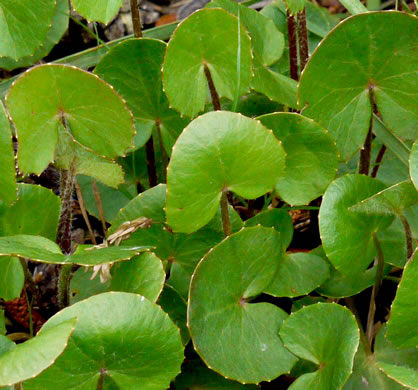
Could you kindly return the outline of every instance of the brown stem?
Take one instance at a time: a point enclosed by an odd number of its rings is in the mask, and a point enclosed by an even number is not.
[[[298,32],[299,51],[300,59],[300,67],[301,73],[305,67],[307,63],[309,58],[308,35],[306,17],[306,12],[305,8],[297,14]]]
[[[157,120],[156,123],[157,135],[158,133],[160,148],[162,161],[163,167],[163,177],[164,183],[166,180],[166,172],[168,164],[168,155],[165,149],[162,136],[161,128],[161,124],[159,120]]]
[[[413,248],[412,235],[411,228],[408,221],[404,215],[400,214],[399,217],[403,225],[405,232],[406,236],[407,254],[407,259],[408,259],[412,256],[413,252]]]
[[[84,202],[84,199],[82,194],[81,189],[76,179],[75,182],[75,187],[79,205],[83,217],[88,229],[90,237],[91,240],[94,245],[97,245],[96,239],[88,217]]]
[[[377,157],[376,158],[373,169],[371,175],[371,177],[376,178],[378,171],[379,168],[382,160],[387,148],[386,147],[385,145],[382,145],[381,149],[380,149]]]
[[[153,137],[151,136],[149,140],[147,142],[145,146],[146,151],[147,165],[149,184],[150,187],[154,187],[158,184],[158,180],[157,175],[155,157],[154,146]]]
[[[224,233],[226,237],[230,235],[231,233],[231,226],[229,216],[228,204],[227,195],[225,191],[222,192],[221,201],[221,213],[223,228]]]
[[[210,71],[206,63],[204,65],[204,71],[208,84],[214,109],[216,111],[222,110],[221,109],[220,100],[213,81]]]
[[[288,38],[289,50],[290,72],[290,77],[298,82],[299,77],[298,74],[298,63],[297,48],[296,29],[296,25],[294,17],[290,13],[287,9],[287,18]]]
[[[103,231],[103,234],[106,235],[107,228],[106,223],[103,207],[101,199],[100,192],[97,186],[96,180],[92,180],[92,190],[95,200],[96,206],[98,210]]]
[[[384,257],[382,249],[378,240],[375,234],[373,232],[372,237],[377,250],[377,271],[375,284],[372,291],[369,308],[367,323],[366,334],[369,345],[373,345],[374,331],[374,319],[376,311],[376,299],[378,295],[382,281],[383,277],[384,263]]]
[[[72,220],[72,209],[73,205],[72,198],[73,193],[74,183],[75,176],[73,166],[68,170],[61,170],[60,175],[60,187],[61,207],[61,211],[59,221],[57,237],[57,242],[61,249],[64,254],[70,254],[72,251],[72,240],[71,236]]]
[[[360,154],[359,174],[363,174],[368,175],[369,173],[371,157],[372,140],[373,134],[372,136],[373,118],[373,112],[377,111],[374,94],[373,85],[369,85],[369,98],[372,110],[370,118],[369,127],[365,142]]]
[[[130,0],[131,10],[132,21],[133,23],[134,35],[136,38],[140,38],[143,36],[139,10],[139,5],[138,0]]]

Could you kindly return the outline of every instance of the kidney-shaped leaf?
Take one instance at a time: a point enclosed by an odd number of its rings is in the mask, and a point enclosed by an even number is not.
[[[376,99],[377,107],[385,122],[397,135],[412,138],[416,137],[417,122],[416,109],[418,102],[415,94],[415,87],[417,80],[417,58],[415,47],[417,40],[417,21],[414,16],[396,12],[370,12],[348,18],[331,31],[312,56],[303,73],[300,82],[300,105],[307,108],[302,113],[312,118],[329,130],[335,139],[343,159],[348,160],[364,143],[373,111],[370,103],[369,94],[373,93]]]
[[[274,275],[282,254],[280,234],[273,229],[266,228],[260,227],[246,228],[230,236],[219,244],[202,259],[193,275],[190,290],[188,310],[188,325],[195,349],[209,367],[226,377],[245,383],[257,383],[264,380],[270,380],[289,371],[297,359],[284,348],[278,334],[281,323],[287,316],[285,312],[273,305],[266,303],[248,304],[248,299],[260,294],[269,283]]]
[[[35,337],[11,349],[5,353],[0,355],[0,386],[12,385],[32,378],[39,374],[53,364],[58,357],[66,348],[69,339],[74,330],[76,323],[76,318],[68,317],[66,321],[51,327],[47,330],[43,330]]]
[[[15,0],[0,0],[0,36],[2,37],[0,41],[0,57],[10,57],[16,60],[22,57],[32,55],[39,46],[41,46],[50,27],[54,11],[56,4],[55,0],[41,0],[35,1]]]
[[[75,10],[89,21],[97,21],[101,22],[105,24],[109,23],[116,14],[123,3],[123,0],[71,0]]]
[[[414,347],[418,346],[418,333],[414,330],[418,321],[418,312],[416,303],[418,300],[418,292],[416,284],[418,279],[418,250],[407,264],[404,269],[402,279],[398,287],[396,297],[392,305],[390,318],[388,322],[387,336],[397,347]]]
[[[278,267],[277,272],[269,286],[263,292],[278,297],[294,297],[308,294],[323,283],[330,275],[330,268],[327,262],[319,256],[309,253],[288,253],[283,256]]]
[[[281,140],[286,153],[286,167],[284,176],[276,183],[276,189],[283,200],[292,205],[303,205],[323,194],[328,185],[335,177],[338,166],[338,154],[335,142],[326,130],[310,119],[294,113],[274,113],[262,116],[258,118],[264,126],[272,130],[277,139]]]
[[[386,188],[380,181],[363,175],[346,175],[334,181],[328,188],[324,195],[319,214],[319,227],[324,250],[328,258],[335,268],[345,275],[354,275],[365,270],[376,254],[376,249],[371,235],[388,227],[394,219],[390,216],[366,216],[350,211],[350,207]]]
[[[134,132],[132,115],[124,102],[109,85],[96,76],[71,66],[47,64],[33,68],[26,72],[14,83],[7,96],[7,105],[19,138],[18,162],[22,171],[40,174],[54,158],[60,130],[65,131],[67,136],[89,149],[101,155],[111,158],[123,154],[132,143]],[[37,153],[32,152],[37,149]]]
[[[133,39],[123,42],[110,50],[102,59],[95,69],[95,73],[111,84],[126,101],[136,118],[153,121],[159,125],[165,148],[170,155],[173,142],[164,142],[171,138],[175,140],[189,121],[181,118],[179,113],[169,107],[168,100],[162,88],[162,66],[167,45],[163,41],[143,38],[145,39]],[[137,126],[139,131],[143,130]]]
[[[212,112],[201,116],[190,123],[180,136],[174,148],[167,172],[167,201],[166,210],[168,224],[176,231],[188,233],[195,231],[210,221],[217,211],[222,192],[232,191],[245,198],[254,199],[270,191],[281,175],[284,169],[285,153],[279,141],[274,137],[272,133],[257,121],[238,114],[227,112]]]
[[[180,24],[175,31],[168,45],[163,70],[163,84],[171,105],[180,112],[188,116],[193,117],[205,108],[208,88],[208,82],[205,75],[205,65],[209,71],[215,87],[219,95],[232,100],[248,92],[251,76],[251,67],[252,59],[250,38],[239,20],[226,11],[219,9],[205,9],[194,13]]]
[[[82,248],[72,255],[63,255],[59,247],[55,242],[40,236],[20,235],[12,236],[0,237],[0,256],[16,256],[29,259],[40,262],[58,264],[77,264],[86,266],[90,266],[116,262],[130,259],[141,252],[150,250],[153,247],[147,246],[136,246],[138,247],[126,246],[110,247],[97,249],[92,247]]]
[[[353,365],[353,360],[358,347],[359,339],[359,332],[355,318],[349,310],[337,304],[318,303],[313,305],[307,306],[291,314],[284,322],[280,330],[280,336],[288,349],[299,357],[313,362],[318,365],[318,371],[300,376],[292,385],[292,390],[322,390],[327,389],[340,390],[350,375]]]
[[[15,175],[16,176],[15,168],[14,153],[12,143],[11,132],[9,122],[5,110],[1,101],[0,102],[0,205],[2,201],[9,204],[16,200],[16,193],[17,191]]]
[[[79,389],[96,389],[100,380],[103,388],[114,388],[138,390],[156,390],[167,389],[171,380],[180,372],[180,366],[183,360],[183,349],[178,329],[160,307],[140,295],[118,292],[111,292],[94,296],[64,309],[48,320],[41,332],[70,318],[77,316],[78,320],[74,332],[65,351],[50,368],[33,380],[25,383],[25,389],[32,390]]]

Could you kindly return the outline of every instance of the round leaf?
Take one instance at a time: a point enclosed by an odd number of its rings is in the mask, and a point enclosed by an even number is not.
[[[245,198],[254,199],[270,191],[281,175],[284,168],[285,153],[280,143],[273,134],[258,122],[238,114],[227,112],[212,112],[201,116],[190,123],[177,140],[167,172],[167,199],[166,210],[168,224],[176,231],[188,233],[195,231],[210,221],[217,211],[222,192],[232,191]]]
[[[116,14],[121,6],[123,5],[123,0],[72,0],[72,3],[75,10],[89,21],[98,21],[103,23],[108,24]]]
[[[58,357],[65,349],[69,339],[74,330],[76,322],[76,318],[68,317],[68,320],[46,330],[42,330],[37,336],[11,349],[7,352],[0,356],[0,386],[11,385],[22,382],[39,374],[53,364]]]
[[[17,192],[15,175],[16,177],[14,155],[11,134],[10,125],[3,105],[0,100],[0,208],[3,200],[7,204],[9,204],[16,200],[16,192]]]
[[[280,330],[280,336],[288,349],[299,357],[313,362],[319,366],[317,371],[300,376],[292,385],[292,390],[319,390],[330,389],[337,390],[341,389],[351,373],[354,356],[357,350],[359,341],[359,332],[355,318],[348,309],[336,304],[329,304],[320,303],[307,306],[291,314],[284,322]]]
[[[91,279],[93,274],[93,269],[89,268],[82,267],[74,273],[71,279],[70,290],[70,303],[71,305],[87,298],[91,296],[106,292],[110,284],[110,280],[108,280],[104,283],[101,282],[99,277],[96,276],[95,278]]]
[[[95,69],[95,73],[111,84],[126,101],[136,119],[151,120],[159,125],[163,141],[167,141],[173,138],[174,142],[189,121],[182,119],[177,111],[170,109],[167,98],[162,89],[162,65],[167,45],[163,41],[143,38],[145,39],[132,39],[121,43],[112,49],[104,56]],[[173,141],[164,142],[165,149],[170,155]]]
[[[329,266],[326,261],[319,256],[309,253],[290,253],[284,255],[281,260],[276,274],[269,286],[263,292],[278,297],[294,297],[308,294],[323,283],[330,275]]]
[[[409,161],[410,175],[411,178],[414,184],[416,189],[418,190],[418,141],[415,141],[415,142],[412,148]]]
[[[132,142],[134,131],[132,116],[125,103],[110,86],[96,76],[71,66],[47,64],[33,68],[26,72],[14,83],[7,96],[7,105],[19,138],[19,148],[18,155],[19,167],[25,172],[32,172],[40,174],[53,159],[58,142],[59,130],[65,131],[75,141],[101,155],[112,158],[119,155],[123,155]],[[38,150],[35,155],[32,150]]]
[[[64,309],[48,320],[41,330],[45,331],[75,315],[78,319],[76,326],[67,348],[54,365],[33,380],[25,383],[25,389],[31,390],[68,389],[96,389],[99,380],[103,380],[103,388],[116,388],[137,390],[159,390],[168,388],[170,382],[179,372],[183,357],[183,351],[179,331],[160,307],[139,295],[117,292],[111,292],[94,296]]]
[[[2,38],[0,42],[0,57],[10,57],[16,60],[22,57],[32,55],[39,46],[41,46],[50,27],[56,3],[55,0],[39,0],[35,2],[22,0],[0,0],[0,35]]]
[[[248,299],[261,293],[273,277],[282,253],[279,233],[272,229],[261,227],[253,227],[244,229],[226,238],[203,258],[194,272],[190,289],[188,312],[188,325],[195,349],[209,367],[226,377],[245,383],[258,383],[264,380],[270,380],[289,371],[297,359],[284,348],[278,334],[281,323],[287,316],[285,312],[273,305],[266,303],[248,304]]]
[[[363,145],[369,127],[372,110],[369,97],[372,89],[375,96],[378,109],[384,121],[395,134],[404,137],[415,138],[417,126],[416,107],[418,102],[414,93],[417,80],[416,68],[417,56],[414,48],[417,42],[417,19],[412,15],[396,12],[368,12],[348,18],[333,29],[313,54],[302,75],[300,82],[300,107],[305,108],[302,113],[312,118],[329,130],[334,137],[343,159],[348,160]]]
[[[283,200],[292,205],[304,205],[323,194],[330,182],[335,178],[338,166],[338,154],[335,142],[326,130],[311,120],[295,113],[272,113],[258,118],[264,126],[273,130],[274,135],[281,141],[286,152],[286,167],[284,176],[277,182],[276,189]]]
[[[55,240],[57,231],[60,211],[60,198],[49,189],[36,185],[18,183],[18,199],[11,207],[3,207],[0,203],[0,236],[10,236],[22,234],[33,235],[39,235],[51,240]]]
[[[418,321],[418,312],[416,304],[418,300],[418,291],[416,287],[416,282],[418,279],[418,250],[405,266],[401,282],[398,286],[396,297],[392,305],[390,318],[388,322],[387,337],[397,346],[402,348],[409,347],[414,347],[418,346],[418,333],[410,330],[415,328]]]
[[[52,20],[52,24],[46,35],[45,39],[41,46],[31,55],[26,57],[21,58],[17,61],[8,57],[0,57],[0,67],[9,71],[19,68],[28,67],[45,57],[60,40],[68,27],[69,15],[69,2],[66,0],[56,0],[56,6]]]
[[[324,195],[319,214],[319,227],[324,250],[331,263],[342,273],[347,276],[352,276],[365,270],[375,257],[376,251],[371,235],[388,227],[394,219],[389,216],[371,216],[365,217],[349,210],[350,207],[384,189],[384,184],[375,179],[362,175],[346,175],[334,181],[328,188]]]
[[[231,100],[248,92],[251,75],[251,67],[252,59],[250,39],[245,29],[236,17],[221,9],[204,9],[194,13],[180,24],[173,34],[167,48],[163,71],[163,79],[164,89],[172,106],[180,112],[187,116],[194,117],[205,108],[208,90],[208,82],[205,75],[204,66],[208,68],[215,87],[220,97],[226,97]]]
[[[111,284],[109,288],[110,291],[121,291],[134,293],[142,295],[151,301],[155,303],[163,288],[166,275],[164,271],[163,265],[160,259],[152,253],[145,253],[134,257],[128,261],[117,263],[112,269],[112,277]]]

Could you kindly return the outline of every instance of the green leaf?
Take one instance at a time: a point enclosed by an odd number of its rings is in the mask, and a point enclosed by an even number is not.
[[[16,200],[16,194],[17,190],[16,183],[16,178],[14,154],[12,142],[10,125],[7,116],[7,114],[0,100],[0,208],[3,201],[7,204],[9,204]]]
[[[257,118],[263,125],[272,130],[277,139],[281,141],[286,152],[286,164],[285,173],[276,184],[276,189],[280,197],[286,202],[292,205],[304,205],[323,194],[330,183],[335,178],[338,167],[338,154],[335,142],[326,130],[311,120],[295,113],[272,113]]]
[[[123,4],[123,0],[72,0],[72,3],[75,10],[89,21],[98,21],[103,23],[108,24],[116,14],[120,8]]]
[[[292,385],[292,390],[319,390],[330,389],[337,390],[341,389],[351,373],[354,358],[359,342],[359,332],[355,318],[347,308],[335,304],[320,303],[307,306],[291,314],[284,322],[280,330],[280,335],[286,347],[293,353],[302,358],[313,362],[318,365],[318,370],[313,373],[302,375]]]
[[[284,252],[288,247],[292,240],[294,231],[292,219],[287,211],[274,208],[257,214],[253,217],[245,221],[245,226],[248,227],[260,225],[266,227],[272,227],[276,229],[280,233]]]
[[[124,102],[111,87],[96,76],[73,67],[61,65],[49,65],[35,67],[24,73],[14,84],[7,95],[7,105],[19,138],[18,160],[20,169],[25,172],[40,174],[53,159],[58,142],[59,130],[63,131],[76,142],[101,155],[111,158],[119,155],[123,155],[132,142],[134,130],[132,117]],[[38,152],[33,154],[35,148]],[[62,128],[65,122],[66,128]]]
[[[416,348],[416,344],[409,348],[396,348],[385,336],[386,327],[383,327],[378,334],[375,341],[375,356],[376,362],[379,368],[392,379],[403,385],[414,389],[418,389],[418,377],[416,369],[418,366],[418,356]],[[408,333],[416,327],[414,323],[413,328],[408,329]],[[404,343],[404,346],[411,345],[413,343]]]
[[[330,268],[326,261],[319,256],[309,253],[290,253],[283,256],[279,264],[277,272],[272,281],[264,290],[265,293],[278,297],[295,297],[308,294],[323,283],[330,275]]]
[[[138,247],[123,246],[102,248],[98,249],[90,247],[78,250],[72,255],[63,255],[60,249],[56,243],[43,237],[27,235],[15,235],[17,236],[0,237],[0,256],[17,256],[39,262],[57,264],[77,264],[87,266],[91,266],[128,260],[141,252],[147,251],[152,248],[148,246],[136,246]]]
[[[418,190],[418,141],[415,141],[415,142],[412,148],[409,160],[410,176],[414,184],[416,189]]]
[[[192,360],[183,365],[181,374],[176,379],[174,383],[176,390],[199,390],[197,389],[206,390],[256,390],[259,388],[254,385],[244,385],[234,381],[225,378],[206,367],[200,360]]]
[[[353,15],[355,15],[368,12],[368,9],[359,1],[361,0],[340,0],[341,4]]]
[[[371,12],[348,18],[333,29],[312,55],[303,73],[299,84],[300,104],[304,115],[312,118],[329,130],[336,140],[342,158],[348,161],[363,144],[368,131],[372,110],[369,97],[371,92],[375,95],[377,107],[385,122],[395,135],[414,139],[417,134],[417,127],[416,107],[418,102],[414,94],[414,85],[418,79],[415,73],[417,57],[413,47],[417,39],[415,17],[404,13],[392,12]]]
[[[264,380],[271,380],[280,375],[289,371],[297,359],[284,348],[278,334],[281,323],[287,316],[284,311],[273,305],[266,303],[248,303],[249,299],[261,293],[270,282],[273,277],[282,254],[280,234],[273,229],[258,226],[244,229],[228,237],[205,256],[196,268],[191,283],[188,310],[188,325],[195,349],[209,367],[226,377],[245,383],[258,383]]]
[[[71,305],[90,297],[107,291],[110,284],[110,279],[104,283],[101,282],[99,277],[92,278],[93,273],[93,269],[89,268],[82,267],[74,273],[71,279],[70,290],[70,301]]]
[[[328,188],[324,195],[319,214],[319,225],[323,248],[328,258],[338,271],[347,276],[353,276],[365,270],[376,255],[376,249],[371,235],[388,227],[394,221],[392,216],[364,216],[350,211],[350,207],[384,189],[384,185],[377,180],[363,175],[346,175],[334,181]]]
[[[283,53],[284,45],[284,35],[277,29],[272,20],[266,17],[255,10],[230,0],[214,0],[205,6],[208,8],[221,8],[238,17],[248,32],[252,41],[254,56],[259,59],[264,66],[269,66],[277,62]]]
[[[57,231],[60,211],[60,198],[50,190],[41,186],[22,183],[18,183],[18,200],[8,208],[0,204],[0,236],[10,236],[23,234],[32,235],[39,235],[51,240],[55,240]]]
[[[273,136],[272,132],[268,130],[257,121],[238,114],[226,112],[212,112],[201,116],[190,123],[180,136],[174,148],[167,172],[167,203],[166,207],[167,221],[174,231],[189,233],[195,231],[210,221],[218,209],[222,192],[231,191],[246,198],[254,199],[270,191],[281,175],[284,169],[285,153],[279,141]]]
[[[0,356],[0,386],[12,385],[34,377],[42,372],[54,363],[58,357],[65,350],[69,339],[74,330],[76,323],[76,318],[69,317],[67,321],[61,323],[46,330],[41,330],[36,337],[16,346]]]
[[[205,106],[208,90],[208,83],[205,76],[204,68],[205,64],[209,70],[216,89],[220,97],[226,97],[231,100],[248,92],[251,76],[251,66],[252,60],[250,38],[238,19],[226,11],[219,9],[204,9],[194,13],[179,25],[171,38],[167,48],[163,70],[163,85],[171,106],[183,114],[194,118]],[[239,56],[240,62],[236,63]]]
[[[23,68],[28,67],[45,57],[60,40],[68,27],[69,15],[69,2],[66,0],[56,0],[56,5],[51,25],[41,46],[30,56],[21,58],[17,61],[8,57],[0,57],[0,67],[9,71],[19,68]]]
[[[20,297],[20,295],[24,285],[24,275],[21,263],[17,258],[5,256],[6,257],[0,257],[0,297],[7,301]]]
[[[385,390],[405,390],[405,387],[396,382],[391,379],[384,373],[377,366],[374,358],[366,355],[363,345],[360,342],[359,348],[355,356],[354,361],[353,371],[351,375],[342,390],[368,390],[372,389]]]
[[[362,214],[373,215],[398,215],[403,213],[403,211],[412,206],[418,204],[418,194],[413,184],[409,181],[403,181],[383,190],[372,196],[362,201],[355,205],[350,207],[350,211]]]
[[[305,4],[307,3],[307,0],[286,0],[286,4],[288,9],[292,15],[295,15],[300,12],[305,8]]]
[[[22,0],[0,0],[0,35],[2,39],[0,42],[0,57],[6,56],[17,60],[22,57],[32,55],[39,46],[41,46],[50,27],[54,12],[55,6],[55,0],[39,0],[36,2],[29,2]]]
[[[2,335],[0,335],[0,357],[15,347],[15,343],[10,340],[6,337]],[[4,312],[3,313],[4,315]]]
[[[6,328],[5,321],[4,310],[0,309],[0,335],[2,335],[6,333]],[[2,354],[1,352],[0,355]],[[1,350],[1,346],[0,348]]]
[[[190,339],[189,333],[186,322],[187,322],[187,301],[183,299],[179,293],[172,287],[170,285],[166,284],[158,299],[157,304],[168,314],[170,318],[176,325],[180,330],[180,332],[183,344],[185,347],[187,345]]]
[[[256,59],[254,59],[254,76],[251,82],[251,87],[255,90],[265,95],[269,98],[277,102],[287,105],[292,108],[297,108],[297,82],[294,80],[286,76],[276,72],[269,68],[264,66]]]
[[[329,10],[314,3],[306,2],[305,7],[306,11],[307,25],[307,30],[322,38],[326,36],[328,32],[336,26],[340,22],[340,18],[336,15],[330,14]]]
[[[416,282],[418,279],[418,250],[414,255],[407,264],[404,269],[402,279],[398,287],[396,297],[392,305],[390,318],[388,322],[387,336],[392,342],[395,345],[402,348],[409,347],[416,347],[418,344],[418,333],[410,331],[415,328],[418,321],[418,311],[416,307],[418,296],[416,286]]]
[[[170,108],[167,97],[162,89],[162,66],[167,45],[162,41],[144,38],[145,39],[132,39],[124,42],[113,48],[104,56],[95,69],[95,73],[112,85],[127,102],[134,115],[135,119],[150,120],[159,125],[165,149],[170,156],[171,149],[178,136],[189,121],[181,117],[178,112]]]
[[[75,175],[82,174],[88,175],[98,180],[111,187],[116,187],[123,182],[124,177],[123,172],[121,167],[110,159],[100,156],[74,141],[71,135],[59,124],[58,127],[58,143],[55,152],[55,166],[60,169],[68,170],[73,169]]]
[[[166,189],[166,185],[160,184],[138,195],[122,209],[113,221],[108,233],[112,234],[123,223],[145,217],[152,220],[152,224],[150,228],[139,229],[131,234],[131,237],[124,241],[125,245],[150,245],[156,247],[155,253],[160,259],[169,261],[170,266],[170,284],[179,292],[181,296],[187,298],[190,280],[192,274],[197,264],[207,251],[222,240],[224,236],[219,208],[214,218],[203,228],[192,234],[171,233],[166,227],[164,210]],[[231,207],[230,212],[232,231],[238,231],[242,226],[242,222],[237,214]]]
[[[388,148],[404,165],[408,166],[408,160],[410,152],[408,148],[401,139],[391,132],[380,119],[378,116],[374,115],[373,120],[373,132],[378,140]]]
[[[158,390],[168,388],[170,382],[180,371],[180,366],[184,357],[179,331],[160,307],[140,295],[117,292],[111,292],[94,296],[64,309],[48,320],[43,327],[43,331],[68,319],[76,316],[78,320],[73,334],[65,351],[51,367],[36,378],[24,384],[25,390],[74,389],[96,389],[99,380],[103,380],[103,388],[114,388],[138,390]]]
[[[112,268],[112,277],[111,284],[109,288],[110,291],[118,291],[129,292],[142,295],[154,303],[157,300],[163,288],[166,275],[161,260],[153,253],[145,253],[134,257],[128,261],[117,263]]]

